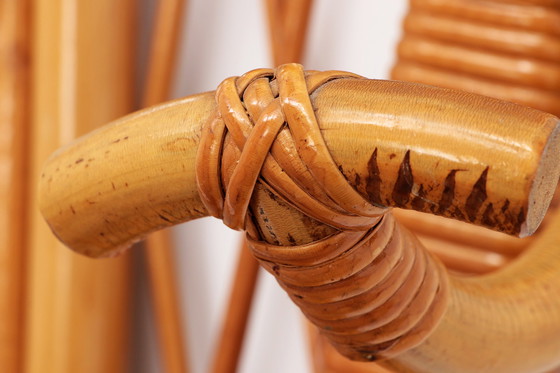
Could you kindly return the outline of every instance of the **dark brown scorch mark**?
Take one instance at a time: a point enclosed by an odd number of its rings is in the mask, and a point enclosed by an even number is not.
[[[368,196],[371,203],[377,205],[382,205],[381,192],[381,185],[382,181],[380,177],[380,173],[379,168],[377,162],[377,153],[378,149],[375,148],[368,162],[368,175],[366,179],[366,192]]]
[[[482,173],[476,183],[475,183],[471,192],[467,199],[465,208],[468,218],[472,222],[476,219],[478,212],[484,202],[487,198],[486,186],[487,178],[489,167],[487,167]]]
[[[441,197],[437,205],[437,214],[441,215],[445,213],[452,205],[455,195],[455,187],[456,183],[455,178],[456,173],[461,170],[456,169],[452,169],[446,177],[444,184],[444,189],[442,193]]]
[[[518,215],[517,214],[517,219],[515,227],[515,233],[516,233],[520,232],[522,224],[525,222],[525,215],[524,210],[525,209],[521,208]]]
[[[492,227],[496,226],[498,224],[497,223],[493,207],[493,203],[489,203],[486,208],[483,214],[482,218],[482,222],[485,226]]]
[[[392,198],[395,204],[400,207],[404,207],[409,201],[413,186],[413,179],[412,170],[410,164],[410,151],[408,150],[405,155],[403,160],[399,168],[397,180],[394,186],[392,194]]]
[[[425,204],[426,200],[425,198],[427,194],[424,189],[424,186],[421,184],[417,193],[411,204],[412,209],[419,211],[423,211],[424,209]]]

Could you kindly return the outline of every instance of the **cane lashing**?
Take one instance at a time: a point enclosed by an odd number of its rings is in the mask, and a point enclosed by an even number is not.
[[[352,359],[368,361],[390,357],[417,345],[427,337],[441,319],[447,303],[447,279],[444,268],[432,259],[415,237],[395,223],[391,213],[382,207],[372,205],[350,186],[331,157],[314,114],[310,95],[323,84],[334,79],[361,79],[353,74],[337,72],[304,72],[299,64],[282,65],[276,70],[255,70],[237,78],[230,78],[221,83],[216,93],[217,109],[204,128],[197,158],[197,181],[200,194],[209,212],[232,228],[248,230],[248,245],[263,267],[277,278],[280,284],[311,321],[322,331],[341,352]],[[294,208],[336,229],[336,233],[317,241],[302,245],[283,246],[263,240],[251,216],[251,198],[258,182]]]

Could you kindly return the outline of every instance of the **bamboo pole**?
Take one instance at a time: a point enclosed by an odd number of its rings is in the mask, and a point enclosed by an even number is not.
[[[225,373],[235,371],[238,365],[256,287],[259,264],[249,252],[244,240],[241,246],[235,275],[226,312],[213,361],[212,373]],[[267,0],[265,5],[267,10],[269,31],[271,39],[271,50],[274,65],[278,65],[286,61],[297,62],[301,60],[312,1],[308,0],[303,1],[299,0],[279,1]]]
[[[23,325],[24,271],[23,263],[25,259],[27,245],[25,231],[25,218],[27,210],[27,160],[29,128],[28,104],[29,94],[29,73],[30,65],[29,54],[30,44],[29,35],[31,28],[29,14],[29,2],[25,0],[19,1],[0,1],[0,134],[0,207],[0,232],[0,293],[0,367],[7,372],[21,372],[23,341]]]
[[[45,158],[57,147],[117,116],[132,110],[135,7],[132,0],[115,2],[111,0],[88,2],[73,0],[34,0],[33,5],[34,20],[33,47],[32,143],[33,148],[31,185],[37,185]],[[36,203],[33,197],[31,229],[31,249],[28,262],[29,268],[25,372],[56,373],[122,372],[126,370],[129,325],[130,261],[128,255],[117,259],[94,261],[75,254],[59,243],[36,212]],[[65,180],[66,187],[72,185],[76,180]]]
[[[181,312],[178,296],[178,289],[174,264],[171,239],[169,231],[155,232],[149,236],[146,243],[147,267],[150,279],[153,306],[155,313],[162,365],[165,371],[171,373],[180,373],[188,371],[188,362],[186,342],[182,335],[184,329],[181,319]],[[176,57],[185,0],[160,0],[158,2],[152,35],[147,75],[142,104],[146,107],[156,104],[168,98]]]

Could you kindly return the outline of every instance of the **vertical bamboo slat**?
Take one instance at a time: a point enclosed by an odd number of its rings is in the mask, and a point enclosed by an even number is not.
[[[45,159],[54,149],[80,135],[132,109],[135,9],[133,0],[118,1],[102,0],[91,2],[72,0],[33,0],[34,27],[32,52],[34,60],[32,92],[32,171],[31,186],[37,185]],[[99,372],[125,372],[127,364],[130,260],[128,255],[117,259],[93,260],[75,254],[58,243],[32,204],[32,219],[30,227],[31,243],[28,265],[29,271],[25,371],[30,373]],[[89,163],[104,160],[78,159],[66,167],[88,167]]]
[[[0,291],[0,366],[4,372],[21,372],[23,325],[21,316],[23,311],[24,281],[23,263],[26,252],[25,232],[27,159],[28,119],[27,105],[29,92],[29,42],[30,20],[27,0],[11,1],[0,1],[0,134],[0,207]]]
[[[146,242],[147,267],[149,272],[153,306],[155,315],[162,363],[165,372],[172,373],[186,373],[188,369],[188,359],[185,339],[182,335],[184,329],[181,320],[177,283],[172,252],[171,238],[168,231],[158,231],[149,236]],[[186,1],[182,0],[159,0],[153,28],[146,82],[142,103],[144,107],[156,104],[168,98],[178,47],[178,40],[181,29],[181,22]]]

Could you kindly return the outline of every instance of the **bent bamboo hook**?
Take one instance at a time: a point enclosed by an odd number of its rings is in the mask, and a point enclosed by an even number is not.
[[[442,372],[538,372],[560,364],[560,215],[553,219],[526,255],[500,272],[478,278],[461,278],[449,274],[438,261],[430,256],[414,236],[392,219],[391,206],[449,217],[520,236],[532,234],[542,221],[556,188],[560,173],[560,121],[550,114],[474,94],[405,82],[370,80],[345,72],[304,71],[300,65],[286,64],[274,70],[260,69],[223,81],[217,90],[162,104],[124,117],[57,151],[46,163],[40,186],[40,206],[45,218],[57,237],[76,252],[95,257],[114,255],[154,230],[210,215],[223,219],[229,227],[246,231],[249,245],[262,266],[272,274],[309,319],[325,334],[340,352],[353,359],[368,361],[380,359],[401,371]]]

